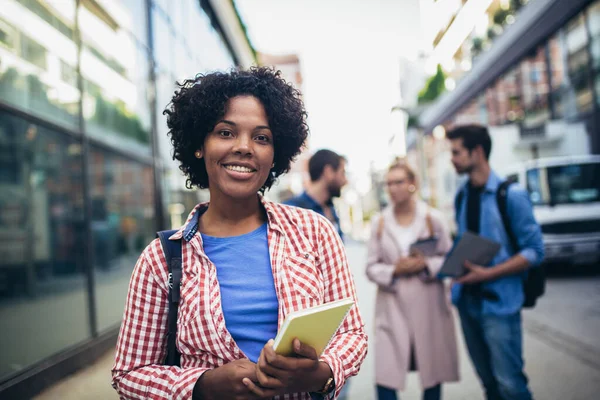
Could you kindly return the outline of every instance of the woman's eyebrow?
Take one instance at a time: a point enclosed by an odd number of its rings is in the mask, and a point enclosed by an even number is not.
[[[234,127],[237,126],[234,122],[227,120],[221,120],[217,122],[220,123],[224,123],[230,125]]]
[[[217,122],[219,123],[223,123],[236,127],[237,125],[235,122],[227,120],[221,120]],[[254,130],[265,129],[270,130],[270,127],[268,126],[263,125],[259,125],[255,127]]]

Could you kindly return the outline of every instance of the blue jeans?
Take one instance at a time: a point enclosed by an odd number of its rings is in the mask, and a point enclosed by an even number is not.
[[[378,385],[377,388],[377,392],[378,400],[397,400],[398,398],[396,391],[393,389]],[[423,393],[423,400],[441,400],[441,383],[433,387],[425,389]]]
[[[523,370],[524,366],[522,355],[522,329],[520,312],[510,315],[482,315],[482,298],[463,293],[457,304],[466,345],[475,369],[484,387],[487,400],[531,400],[532,396],[528,388],[528,380]]]

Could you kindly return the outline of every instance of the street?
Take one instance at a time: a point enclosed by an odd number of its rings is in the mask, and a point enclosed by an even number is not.
[[[523,315],[524,325],[524,340],[526,369],[535,398],[543,400],[594,400],[600,390],[600,335],[600,275],[589,273],[584,275],[565,274],[549,277],[546,294],[534,309],[525,311]],[[110,386],[110,373],[113,357],[112,352],[107,354],[94,365],[56,385],[37,397],[36,400],[62,399],[117,399],[116,393]],[[355,278],[360,307],[369,335],[371,347],[373,344],[373,315],[376,287],[366,279],[364,273],[366,249],[363,243],[351,242],[347,246],[351,269]],[[461,377],[460,383],[444,385],[443,390],[445,400],[470,400],[483,399],[483,395],[463,345],[461,333],[459,334]],[[350,400],[367,400],[375,398],[373,349],[371,348],[359,374],[350,381]],[[421,399],[418,377],[414,374],[408,379],[408,389],[399,396],[404,399]],[[120,299],[113,299],[122,307]],[[457,321],[456,328],[460,329]]]
[[[524,344],[526,369],[535,398],[543,400],[586,400],[595,399],[600,388],[600,306],[600,274],[584,276],[550,276],[545,293],[534,309],[523,312],[524,330]],[[361,243],[348,244],[348,255],[356,283],[360,307],[369,335],[370,345],[373,346],[373,315],[376,286],[367,280],[364,274],[366,248]],[[443,397],[448,400],[468,400],[483,399],[483,395],[463,343],[462,332],[459,332],[461,382],[443,386]],[[373,349],[371,348],[358,376],[352,379],[350,400],[375,399]],[[417,374],[412,374],[408,381],[408,389],[399,397],[411,399],[422,398]],[[458,320],[455,328],[460,331]]]

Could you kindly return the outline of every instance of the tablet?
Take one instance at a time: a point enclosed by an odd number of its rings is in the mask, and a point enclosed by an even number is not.
[[[409,251],[411,255],[415,252],[418,252],[422,254],[426,257],[430,257],[436,255],[437,252],[438,238],[432,237],[434,238],[423,239],[419,240],[411,245]]]
[[[491,240],[480,236],[471,232],[467,231],[463,235],[458,243],[454,247],[448,255],[439,273],[439,277],[452,277],[456,278],[465,274],[466,270],[464,264],[467,260],[474,264],[484,266],[488,265],[493,259],[501,248],[500,243]]]

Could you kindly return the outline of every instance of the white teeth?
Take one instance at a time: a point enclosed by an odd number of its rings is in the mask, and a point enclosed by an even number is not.
[[[229,165],[228,165],[224,167],[226,168],[226,169],[238,172],[253,172],[253,170],[249,168],[243,166]]]

